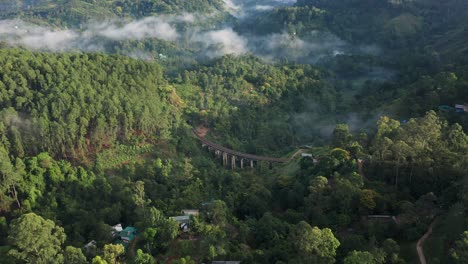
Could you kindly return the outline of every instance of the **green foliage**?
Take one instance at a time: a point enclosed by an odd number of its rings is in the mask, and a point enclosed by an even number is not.
[[[455,263],[464,263],[468,262],[468,231],[465,231],[455,243],[454,247],[450,250],[450,254]]]
[[[333,234],[331,230],[327,228],[321,229],[317,227],[311,227],[308,223],[301,221],[292,231],[290,238],[297,252],[301,255],[308,259],[312,260],[319,263],[335,263],[336,250],[340,244]]]
[[[400,247],[397,243],[397,242],[392,239],[386,239],[382,244],[382,248],[386,255],[386,262],[389,263],[400,263],[403,261],[402,260],[399,255],[400,253]]]
[[[275,217],[270,213],[265,213],[257,222],[255,226],[255,238],[259,244],[263,244],[264,248],[269,248],[279,244],[286,240],[289,230],[289,225],[286,224],[279,219]]]
[[[173,88],[167,86],[159,66],[121,57],[96,54],[52,54],[40,53],[34,54],[21,50],[3,49],[0,53],[0,64],[5,69],[0,76],[0,82],[8,85],[0,85],[3,122],[8,129],[17,130],[21,133],[10,133],[10,140],[14,142],[19,140],[24,145],[28,145],[28,155],[47,150],[55,156],[85,159],[88,155],[110,147],[118,141],[127,141],[137,135],[149,139],[161,139],[168,138],[172,125],[177,122],[180,110],[168,101],[169,94],[174,92]],[[144,152],[148,147],[141,147],[131,151]],[[27,98],[24,103],[17,103],[19,97]],[[14,65],[20,65],[14,68],[7,65]]]
[[[228,210],[227,206],[226,206],[225,202],[224,202],[220,200],[216,200],[214,201],[208,205],[209,215],[209,221],[214,224],[222,227],[226,225],[227,224]]]
[[[250,32],[259,34],[278,33],[286,31],[291,34],[303,36],[312,35],[311,32],[315,32],[324,28],[325,24],[326,11],[313,6],[295,6],[291,7],[278,8],[262,16],[258,16],[251,21],[247,21],[242,29]]]
[[[194,264],[197,263],[193,260],[192,260],[190,256],[187,256],[175,261],[174,263],[177,264]]]
[[[344,147],[348,145],[352,137],[349,131],[349,129],[348,125],[344,124],[340,124],[336,126],[333,132],[333,136],[332,141],[333,146],[338,147]]]
[[[83,254],[81,249],[80,248],[76,248],[71,246],[67,246],[65,249],[64,254],[64,263],[77,264],[82,264],[87,263],[86,258]]]
[[[118,263],[117,258],[122,255],[124,254],[125,250],[123,245],[119,244],[116,245],[110,244],[106,245],[105,244],[103,251],[103,257],[105,261],[109,264],[114,264]]]
[[[375,199],[378,194],[374,191],[372,190],[366,189],[361,191],[360,200],[361,205],[370,210],[373,210],[376,206],[376,204]]]
[[[120,167],[126,164],[136,163],[141,162],[142,157],[144,154],[153,152],[154,150],[152,146],[148,144],[142,146],[134,145],[124,145],[118,144],[112,148],[103,150],[102,152],[98,153],[96,159],[96,163],[100,170],[112,169]]]
[[[92,264],[108,264],[106,260],[103,259],[99,256],[97,256],[92,259]]]
[[[226,230],[219,226],[214,224],[208,224],[194,219],[194,223],[193,227],[196,232],[203,236],[203,239],[200,244],[200,253],[204,259],[211,260],[219,256],[227,255],[227,249],[228,243]]]
[[[456,1],[448,1],[444,2],[436,1],[399,1],[395,0],[387,1],[377,1],[371,2],[363,0],[348,0],[339,2],[320,0],[309,1],[301,0],[297,2],[297,6],[306,6],[317,9],[326,14],[324,21],[328,29],[345,39],[350,41],[363,43],[378,42],[380,45],[395,48],[404,48],[433,43],[438,40],[442,36],[437,36],[433,33],[443,33],[447,27],[458,27],[466,21],[466,10],[463,3]],[[427,38],[423,44],[420,40],[422,38]],[[312,23],[308,22],[302,27],[306,27]],[[312,22],[313,26],[317,22]]]
[[[345,258],[343,263],[346,264],[377,264],[377,263],[373,255],[370,253],[366,251],[363,252],[354,250],[355,251],[350,252],[346,258]]]
[[[328,110],[332,110],[335,93],[334,87],[327,85],[320,81],[322,74],[319,70],[307,65],[285,66],[277,66],[266,64],[251,56],[243,56],[239,57],[225,56],[212,62],[208,65],[199,67],[191,71],[185,71],[175,80],[178,84],[176,88],[181,97],[187,104],[186,110],[193,124],[203,123],[212,127],[212,133],[228,146],[251,153],[279,151],[278,149],[290,148],[294,140],[292,128],[286,124],[290,123],[293,115],[306,111],[311,103],[316,103]],[[300,135],[309,137],[312,135]]]
[[[16,168],[12,163],[8,154],[7,150],[0,144],[0,174],[2,180],[0,184],[0,208],[8,208],[13,200],[16,200],[17,206],[21,208],[21,205],[18,198],[17,187],[21,180],[22,174],[25,170],[22,170],[22,161],[18,158]]]
[[[410,186],[413,192],[420,194],[435,190],[441,190],[450,184],[450,179],[455,179],[462,176],[461,168],[459,164],[465,161],[464,157],[466,152],[466,135],[458,129],[456,125],[452,128],[432,111],[430,111],[424,117],[417,119],[410,119],[408,123],[401,127],[398,122],[385,117],[379,121],[379,128],[372,147],[373,152],[373,156],[382,167],[386,164],[394,166],[393,175],[393,183],[397,186],[402,182]],[[449,177],[445,176],[448,170],[451,172]],[[426,178],[428,174],[434,177]],[[387,174],[383,177],[388,177],[391,175]],[[379,169],[383,172],[386,170]]]
[[[156,263],[155,259],[169,259],[179,263],[198,263],[221,259],[238,259],[248,263],[402,263],[410,254],[400,249],[418,239],[441,208],[452,208],[446,221],[451,228],[433,231],[438,248],[439,261],[463,261],[465,247],[463,237],[455,241],[454,235],[466,229],[466,215],[468,158],[467,115],[461,113],[428,111],[441,105],[467,102],[468,71],[461,55],[466,49],[466,9],[460,1],[435,1],[299,0],[296,5],[260,13],[253,19],[238,20],[236,31],[258,35],[287,34],[295,41],[309,45],[308,40],[334,34],[366,51],[368,43],[377,43],[380,47],[364,55],[354,55],[354,47],[326,62],[319,60],[320,67],[287,63],[266,63],[252,56],[228,56],[197,64],[192,49],[154,39],[123,41],[109,44],[111,52],[119,54],[143,50],[172,57],[167,61],[159,60],[165,66],[114,55],[79,53],[34,53],[19,49],[1,48],[0,53],[0,202],[0,236],[9,233],[10,244],[0,239],[0,255],[9,252],[6,262],[64,263],[85,263],[80,247],[92,240],[97,240],[97,252],[86,252],[92,263]],[[19,17],[28,21],[70,28],[76,27],[90,19],[132,19],[165,13],[221,11],[204,20],[210,29],[218,27],[211,22],[230,16],[224,13],[224,2],[216,0],[47,1],[11,1],[0,4],[2,18]],[[201,124],[210,129],[207,136],[222,145],[239,151],[276,156],[292,152],[296,145],[313,143],[325,146],[309,149],[315,159],[304,159],[268,170],[261,163],[255,170],[230,171],[221,167],[214,158],[200,149],[184,119],[194,126]],[[110,225],[137,226],[142,235],[129,248],[126,260],[121,246],[114,245]],[[193,218],[188,233],[180,233],[179,224],[167,217],[178,215],[183,208],[200,209],[201,215]],[[385,81],[365,81],[358,78],[381,66],[392,71]],[[382,113],[395,118],[381,117],[375,131],[355,132],[356,128],[365,130],[365,122],[356,122],[355,115],[372,121]],[[365,219],[369,212],[397,216],[398,223]],[[48,220],[31,216],[30,210],[61,224],[63,230]],[[44,247],[39,253],[33,252],[35,246]],[[173,25],[183,31],[183,25]]]
[[[138,249],[134,258],[133,263],[136,264],[156,264],[156,262],[154,258],[149,254],[145,253],[140,249]]]
[[[140,0],[136,1],[125,0],[123,1],[116,1],[115,5],[119,6],[125,11],[135,16],[148,16],[160,13],[170,13],[191,12],[200,12],[207,13],[211,11],[218,10],[222,10],[224,5],[222,1],[216,0],[211,1],[205,0],[197,0],[185,1],[175,0],[163,1],[159,0],[155,1]]]
[[[157,251],[166,250],[167,248],[174,238],[176,238],[179,232],[179,226],[177,222],[164,216],[161,211],[160,211],[154,207],[150,207],[147,211],[144,224],[147,228],[144,232],[144,236],[145,240],[149,243],[153,250]]]
[[[216,0],[212,1],[204,0],[197,0],[185,1],[175,0],[163,1],[159,0],[155,1],[144,0],[132,1],[126,0],[118,1],[114,0],[108,1],[97,1],[79,0],[67,1],[45,0],[32,2],[28,0],[19,0],[3,5],[5,9],[1,16],[3,18],[10,18],[20,15],[32,21],[42,23],[47,22],[58,26],[71,27],[75,27],[90,20],[97,20],[114,19],[120,17],[141,17],[167,13],[196,12],[206,13],[218,10],[223,10],[223,2]]]
[[[20,262],[47,263],[62,263],[64,262],[62,247],[66,237],[63,228],[56,226],[54,222],[50,220],[47,220],[33,213],[29,213],[21,216],[13,221],[12,222],[8,234],[8,238],[12,247],[8,254],[12,256]]]

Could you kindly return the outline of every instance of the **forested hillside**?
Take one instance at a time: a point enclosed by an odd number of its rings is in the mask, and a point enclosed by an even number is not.
[[[157,0],[123,1],[54,0],[0,1],[0,209],[0,263],[84,263],[187,264],[238,261],[242,263],[355,263],[384,264],[418,263],[422,257],[429,263],[468,263],[468,85],[467,4],[463,1],[348,0],[334,1],[279,1]],[[229,156],[203,145],[198,136],[233,151]],[[280,159],[283,163],[272,163],[247,158],[251,154]]]
[[[162,70],[157,64],[150,64],[122,57],[112,57],[95,54],[65,54],[35,53],[19,50],[2,50],[0,54],[2,67],[1,86],[2,91],[1,102],[3,108],[1,114],[6,132],[12,144],[12,150],[20,157],[47,151],[52,155],[62,158],[76,158],[88,156],[91,152],[98,152],[107,145],[112,145],[116,140],[127,141],[137,135],[150,138],[154,140],[168,138],[173,127],[178,125],[180,115],[182,111],[182,105],[174,89],[162,76]]]
[[[66,0],[23,0],[15,1],[1,0],[0,7],[1,12],[0,17],[4,18],[20,18],[40,23],[49,23],[55,26],[76,27],[82,23],[86,23],[90,19],[97,20],[123,18],[126,17],[144,17],[158,14],[184,12],[212,12],[216,10],[222,11],[224,9],[222,1],[216,0],[200,0],[182,1],[178,0],[154,1],[143,0],[129,1],[125,0],[121,1]]]

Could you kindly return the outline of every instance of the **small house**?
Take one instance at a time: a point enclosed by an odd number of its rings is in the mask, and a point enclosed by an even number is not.
[[[199,214],[199,210],[195,209],[184,209],[181,211],[182,215],[187,216],[187,215],[190,216],[198,216]]]
[[[118,236],[119,236],[120,233],[123,229],[121,224],[117,224],[117,225],[112,226],[112,230],[111,231],[112,237],[114,237],[114,238]]]
[[[468,112],[468,104],[466,103],[464,104],[455,104],[456,113],[457,112]]]
[[[92,240],[83,246],[83,247],[85,255],[86,254],[92,255],[96,253],[97,249],[97,242],[94,240]]]
[[[117,232],[121,232],[123,229],[121,224],[116,224],[118,225],[112,226],[112,229]]]
[[[301,153],[301,156],[304,158],[313,158],[313,155],[309,153]]]
[[[446,112],[450,112],[455,110],[455,108],[448,105],[441,105],[437,108],[440,110]]]
[[[159,53],[158,56],[160,60],[166,60],[167,58],[167,56],[161,53]]]
[[[134,227],[128,226],[119,233],[120,239],[125,243],[129,243],[136,237],[137,233],[137,229]]]
[[[97,244],[95,240],[91,240],[90,242],[84,245],[84,249],[87,250],[91,249],[92,248],[97,246]]]
[[[191,221],[190,219],[190,215],[182,215],[184,216],[180,216],[170,217],[170,219],[172,219],[179,223],[179,227],[182,232],[187,232],[190,230],[189,227]]]

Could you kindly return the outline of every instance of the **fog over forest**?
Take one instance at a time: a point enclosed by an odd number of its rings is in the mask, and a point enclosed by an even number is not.
[[[73,264],[343,264],[468,263],[468,34],[468,0],[377,0],[0,0],[0,264],[42,263]]]
[[[234,26],[223,22],[213,25],[207,22],[215,13],[206,14],[194,13],[186,13],[178,15],[162,15],[133,20],[88,21],[78,29],[61,29],[35,25],[19,19],[0,20],[0,40],[13,45],[26,47],[35,50],[62,52],[70,51],[101,52],[107,52],[107,46],[114,41],[156,39],[176,43],[184,47],[194,49],[196,56],[212,58],[218,57],[228,54],[240,55],[253,54],[271,62],[279,59],[302,63],[315,63],[320,60],[338,55],[357,52],[351,46],[331,33],[318,31],[312,32],[304,39],[292,33],[282,32],[265,35],[257,35],[249,33],[240,33],[234,30]],[[230,15],[234,16],[237,24],[256,16],[260,13],[279,7],[294,5],[293,1],[225,1],[225,5]],[[143,54],[145,50],[140,52],[131,52],[135,54]]]

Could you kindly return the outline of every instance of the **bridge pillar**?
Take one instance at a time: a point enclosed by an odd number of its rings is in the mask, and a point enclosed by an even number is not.
[[[250,160],[250,167],[253,168],[254,168],[254,161],[252,160]]]
[[[240,162],[241,169],[243,169],[243,165],[244,159],[242,158],[241,157]]]
[[[236,156],[233,155],[231,158],[231,168],[234,170],[236,167]]]
[[[228,161],[228,154],[225,152],[223,152],[223,166],[226,166]]]

